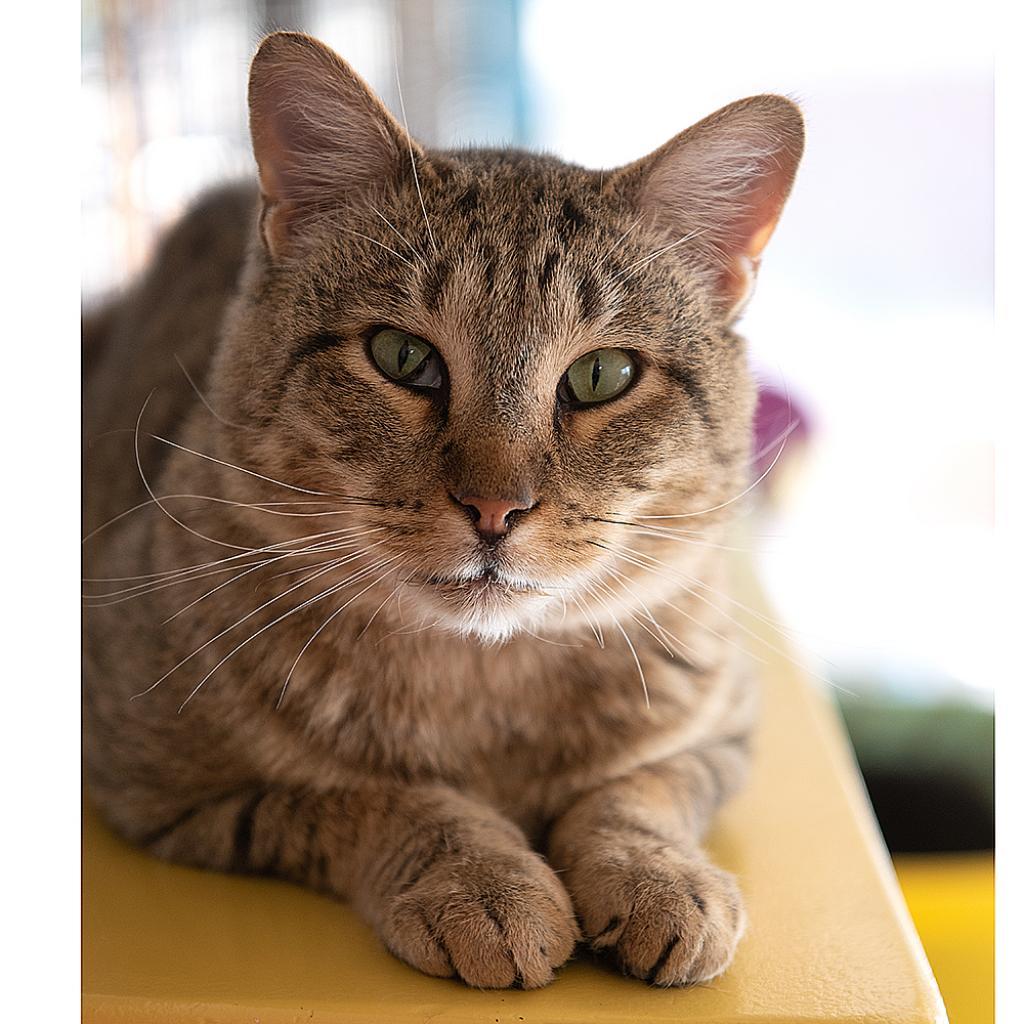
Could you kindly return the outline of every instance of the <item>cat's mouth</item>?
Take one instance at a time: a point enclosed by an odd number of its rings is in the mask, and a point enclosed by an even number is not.
[[[410,580],[423,599],[428,613],[434,615],[434,624],[450,630],[462,636],[471,636],[488,643],[505,642],[522,629],[540,622],[552,598],[549,588],[528,578],[505,572],[493,564],[467,567],[455,573],[417,573]]]
[[[539,594],[542,588],[534,584],[518,579],[509,578],[493,567],[486,567],[472,574],[447,575],[441,574],[416,574],[417,581],[447,593],[478,594]]]

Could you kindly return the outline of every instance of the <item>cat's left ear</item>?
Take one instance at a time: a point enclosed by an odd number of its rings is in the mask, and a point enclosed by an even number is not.
[[[422,152],[359,75],[331,49],[306,34],[279,31],[264,38],[251,64],[249,87],[250,128],[264,206],[261,224],[264,241],[273,256],[283,253],[310,218],[322,211],[350,203],[385,188],[408,169],[410,160],[424,161]]]
[[[694,125],[645,158],[622,169],[609,183],[625,191],[651,225],[665,234],[666,244],[677,243],[679,257],[690,262],[707,282],[717,309],[727,322],[736,318],[751,293],[762,251],[773,232],[791,188],[803,150],[804,136],[802,115],[795,104],[781,96],[762,95],[732,103]]]

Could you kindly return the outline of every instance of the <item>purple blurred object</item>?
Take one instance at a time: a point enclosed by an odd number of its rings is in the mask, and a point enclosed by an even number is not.
[[[753,455],[751,465],[755,480],[759,480],[767,474],[774,461],[779,460],[772,472],[793,452],[800,450],[811,434],[811,425],[806,412],[792,394],[772,384],[763,383],[759,386],[758,401],[754,418]]]

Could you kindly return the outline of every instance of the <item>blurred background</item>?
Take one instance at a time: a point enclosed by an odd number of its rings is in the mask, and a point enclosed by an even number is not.
[[[987,379],[996,363],[993,324],[993,30],[981,8],[969,18],[920,17],[916,5],[862,3],[844,19],[829,5],[799,9],[800,31],[789,31],[785,5],[719,5],[633,0],[627,5],[563,0],[89,0],[83,6],[81,123],[83,284],[86,303],[121,285],[143,265],[158,233],[204,185],[253,173],[245,120],[247,63],[261,34],[276,28],[300,28],[325,40],[350,61],[397,112],[400,81],[410,130],[428,145],[507,144],[544,149],[591,167],[611,167],[633,160],[724,103],[756,92],[783,92],[801,102],[808,122],[808,149],[794,194],[764,260],[758,294],[743,321],[763,390],[758,443],[767,475],[746,525],[765,588],[807,668],[828,681],[846,719],[874,806],[954,1022],[992,1019],[993,688],[1000,669],[988,619],[996,556],[993,503],[995,420]]]

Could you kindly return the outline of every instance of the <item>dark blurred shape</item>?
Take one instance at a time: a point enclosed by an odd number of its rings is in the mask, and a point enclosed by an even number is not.
[[[912,775],[906,772],[896,773],[873,771],[865,774],[865,783],[887,845],[892,853],[966,852],[992,849],[994,844],[994,819],[977,795],[962,789],[960,778],[952,774]]]
[[[994,713],[965,702],[917,703],[891,698],[857,695],[843,698],[839,702],[883,836],[892,853],[960,852],[993,849],[994,843]]]

